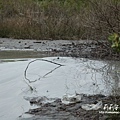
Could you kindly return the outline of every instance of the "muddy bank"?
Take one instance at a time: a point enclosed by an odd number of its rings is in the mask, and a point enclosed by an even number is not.
[[[31,109],[25,114],[31,114],[34,116],[28,119],[35,120],[119,120],[120,118],[120,114],[101,114],[100,111],[105,111],[104,107],[106,103],[108,105],[112,104],[115,105],[120,105],[120,96],[115,97],[111,96],[107,97],[99,94],[99,95],[90,96],[84,95],[82,95],[82,99],[77,101],[75,100],[78,100],[74,98],[70,99],[72,100],[72,102],[67,104],[63,103],[62,99],[56,98],[53,102],[49,102],[45,103],[43,102],[46,98],[48,101],[48,98],[46,97],[37,98],[33,98],[29,101],[31,105],[35,105],[34,104],[38,106],[39,107],[35,109]],[[106,111],[110,111],[114,112],[119,110],[108,109],[110,110],[106,110]],[[27,118],[25,119],[20,119],[23,120],[28,120]]]
[[[92,59],[96,59],[107,60],[120,60],[120,53],[116,53],[113,49],[112,50],[110,46],[111,46],[107,41],[91,41],[93,42],[88,42],[76,44],[72,43],[71,45],[67,45],[64,47],[68,49],[67,50],[66,54],[71,56],[74,57],[80,57]]]
[[[115,51],[111,49],[110,44],[106,41],[100,41],[82,40],[38,40],[40,41],[34,40],[25,40],[9,39],[1,38],[0,41],[0,54],[1,58],[5,58],[9,53],[10,55],[10,50],[11,52],[15,51],[17,53],[15,57],[20,58],[20,52],[18,51],[22,51],[22,53],[25,57],[29,57],[28,58],[33,56],[36,57],[41,57],[41,53],[43,57],[44,56],[63,56],[76,57],[80,57],[92,59],[113,60],[120,60],[120,53],[116,53]],[[6,54],[3,53],[6,52]],[[19,57],[18,55],[19,53]]]

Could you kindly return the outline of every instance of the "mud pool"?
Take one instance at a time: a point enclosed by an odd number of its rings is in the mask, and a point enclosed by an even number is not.
[[[27,100],[25,100],[34,97],[46,96],[48,98],[63,98],[64,95],[72,95],[77,93],[81,94],[94,95],[98,94],[109,95],[119,95],[120,93],[120,62],[116,61],[106,61],[90,60],[83,58],[60,57],[46,57],[42,58],[38,58],[10,59],[0,59],[0,107],[3,109],[0,109],[0,119],[3,120],[28,119],[32,119],[31,115],[25,114],[24,113],[33,108],[37,108],[39,106],[31,106]],[[26,71],[26,78],[28,79],[25,79],[25,69]],[[63,65],[64,66],[59,66],[58,64]],[[47,61],[42,61],[41,59],[45,60]],[[48,61],[52,61],[53,62],[48,62]],[[28,69],[26,70],[27,65]],[[32,90],[30,89],[32,86]]]

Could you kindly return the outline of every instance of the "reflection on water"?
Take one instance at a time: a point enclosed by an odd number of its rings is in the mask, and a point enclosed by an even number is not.
[[[93,74],[93,79],[95,79],[98,77],[96,76],[98,72],[99,73],[102,75],[102,80],[105,85],[107,90],[110,91],[110,95],[120,95],[120,61],[102,61],[104,64],[101,68],[100,65],[96,64],[95,65],[93,61],[92,63],[87,65],[88,67],[89,68],[93,70],[91,73]]]
[[[112,88],[112,93],[110,94],[116,95],[120,95],[120,61],[109,61],[108,63],[107,61],[107,66],[105,72],[103,74],[104,81],[106,82],[106,85],[110,86],[111,84],[112,83],[113,83]]]
[[[94,61],[87,62],[90,60],[85,59],[82,61],[84,65],[85,64],[86,64],[86,68],[91,69],[91,73],[92,77],[91,78],[93,79],[94,83],[93,82],[94,87],[100,86],[96,82],[100,81],[95,79],[97,78],[98,79],[99,74],[102,75],[102,80],[106,87],[106,89],[108,89],[112,95],[120,95],[120,61],[101,61],[99,62],[103,64],[101,65],[98,63]],[[9,62],[24,61],[29,60],[24,58],[40,58],[44,57],[53,56],[52,54],[51,56],[49,52],[45,52],[45,51],[43,52],[31,51],[0,51],[0,63],[7,62]],[[78,74],[80,77],[80,73],[79,73],[77,74],[76,74],[75,78],[77,78]],[[86,74],[87,77],[87,70],[85,70]]]

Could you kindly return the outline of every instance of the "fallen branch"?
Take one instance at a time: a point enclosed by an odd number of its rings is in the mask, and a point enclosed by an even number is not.
[[[33,81],[32,81],[28,78],[27,77],[27,71],[31,63],[32,64],[34,62],[40,60],[38,61],[43,61],[48,62],[53,64],[58,65],[58,66],[49,72],[42,76],[44,77],[51,73],[57,69],[62,66],[65,66],[63,65],[49,60],[43,59],[36,59],[32,61],[28,63],[28,64],[24,72],[24,76],[25,80],[26,80],[30,83],[35,82],[39,80],[40,80],[40,78]]]

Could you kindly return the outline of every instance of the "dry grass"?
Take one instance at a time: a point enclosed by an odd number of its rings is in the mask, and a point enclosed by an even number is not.
[[[62,0],[60,3],[60,0],[50,0],[52,1],[45,0],[40,2],[36,2],[32,0],[6,0],[1,0],[0,3],[0,37],[22,38],[25,39],[106,39],[107,37],[110,33],[115,32],[119,33],[120,31],[120,4],[119,0],[100,0],[102,1],[94,0],[87,0],[89,1],[84,0],[84,3],[82,0],[76,1],[78,0]]]

